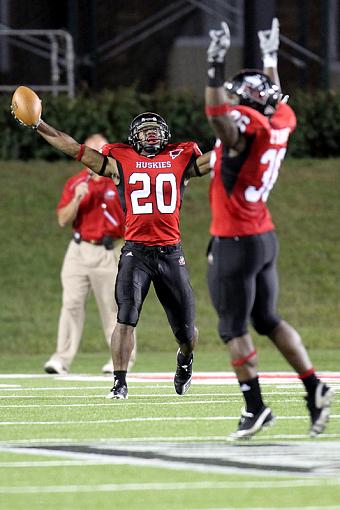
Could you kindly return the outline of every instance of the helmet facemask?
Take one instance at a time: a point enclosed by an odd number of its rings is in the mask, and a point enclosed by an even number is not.
[[[150,112],[146,112],[137,116],[130,125],[128,141],[138,153],[144,152],[148,155],[153,156],[161,152],[168,143],[171,136],[168,126],[163,118],[157,114]]]
[[[224,84],[227,93],[232,95],[237,96],[240,105],[248,106],[257,110],[266,116],[270,116],[274,113],[277,103],[280,99],[281,95],[279,87],[271,81],[269,77],[260,71],[254,70],[247,70],[236,75],[229,81]]]

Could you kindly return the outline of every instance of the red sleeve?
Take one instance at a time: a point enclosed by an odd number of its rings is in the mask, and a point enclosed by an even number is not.
[[[271,124],[274,129],[289,128],[292,133],[296,128],[296,116],[292,108],[288,105],[283,103],[279,103],[277,107],[275,112],[271,118]]]
[[[63,191],[56,209],[57,212],[62,208],[66,206],[71,201],[74,196],[74,186],[72,185],[72,181],[69,179],[66,183],[63,189]]]
[[[198,157],[202,155],[202,152],[198,146],[197,143],[193,142],[193,146],[194,154]]]
[[[234,119],[241,134],[251,136],[260,128],[269,129],[269,123],[268,118],[259,112],[252,108],[245,106],[235,106],[228,114]]]
[[[101,151],[104,156],[108,156],[110,155],[115,158],[116,157],[115,155],[119,149],[132,149],[132,147],[130,145],[121,143],[114,143],[112,144],[108,144],[104,145]]]
[[[71,201],[74,196],[75,189],[78,184],[87,180],[88,173],[86,169],[83,169],[82,171],[67,180],[64,186],[63,191],[56,209],[58,213],[58,211],[62,208],[66,206]]]

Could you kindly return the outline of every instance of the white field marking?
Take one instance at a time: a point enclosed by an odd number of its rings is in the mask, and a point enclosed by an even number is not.
[[[9,388],[20,388],[21,386],[22,385],[14,384],[0,384],[0,389]]]
[[[275,507],[263,507],[265,506],[257,507],[242,507],[242,510],[340,510],[340,506],[336,505],[337,506],[331,505],[333,506],[326,505],[328,506],[323,506],[317,505],[319,506],[302,506],[296,507],[288,506],[290,507],[285,506]],[[205,508],[204,510],[240,510],[240,507],[219,507],[217,508]],[[193,510],[202,510],[198,508],[196,509],[190,509]]]
[[[138,443],[153,443],[194,442],[225,442],[227,435],[220,435],[218,436],[171,436],[129,437],[115,437],[114,439],[110,438],[110,444],[122,446],[125,444]],[[12,439],[10,444],[6,441],[0,442],[0,450],[19,445],[25,445],[29,444],[33,446],[38,446],[42,444],[64,444],[66,445],[74,442],[74,438],[43,438],[39,439],[25,438],[27,439],[13,440]],[[303,440],[310,439],[309,434],[285,434],[275,435],[255,436],[251,439],[251,444],[255,441],[261,443],[265,440],[284,440],[299,439]],[[323,433],[312,441],[318,441],[329,439],[336,439],[340,438],[340,433],[334,434]],[[102,443],[106,445],[108,440],[107,438],[97,439],[99,438],[89,438],[82,440],[80,444],[84,444],[93,443],[100,444]]]
[[[110,465],[128,465],[167,469],[178,471],[193,471],[202,473],[244,474],[259,475],[259,468],[249,468],[229,466],[215,466],[211,464],[202,464],[183,461],[177,461],[173,459],[168,460],[155,458],[147,459],[139,458],[128,454],[116,456],[110,456],[97,453],[68,452],[60,450],[56,450],[24,448],[2,448],[5,450],[22,454],[26,453],[30,455],[43,456],[74,459],[91,460],[96,459],[99,466],[102,462],[107,465],[109,458],[111,461]],[[268,469],[263,473],[261,469],[261,476],[265,475],[271,478],[293,477],[291,472],[276,471],[272,470],[268,472]],[[316,478],[315,475],[307,473],[300,476],[307,478]],[[318,476],[317,480],[321,480]],[[328,482],[331,479],[327,478]]]
[[[0,462],[0,469],[2,468],[6,469],[11,468],[27,468],[56,467],[75,466],[73,467],[89,465],[88,466],[108,464],[112,464],[110,457],[106,463],[104,458],[100,461],[95,460],[78,460],[48,461],[22,461],[4,462]]]
[[[0,494],[25,494],[58,493],[73,493],[80,492],[84,493],[105,492],[158,491],[172,490],[170,491],[187,490],[234,490],[238,491],[243,489],[262,490],[283,489],[295,487],[323,487],[336,486],[340,485],[340,480],[297,480],[287,481],[271,481],[265,482],[261,481],[227,482],[193,482],[161,483],[141,483],[119,484],[77,485],[32,486],[26,487],[19,486],[1,487]]]
[[[131,402],[131,400],[123,405],[130,407],[137,406],[151,406],[155,407],[160,406],[165,406],[202,405],[210,405],[220,404],[224,405],[231,402],[231,399],[226,395],[223,400],[212,399],[210,400],[201,400],[177,399],[176,401],[158,402]],[[10,409],[15,408],[45,408],[49,407],[53,408],[94,407],[106,407],[114,405],[112,402],[102,402],[100,403],[88,403],[66,404],[14,404],[0,405],[0,408]],[[297,402],[301,403],[301,398],[290,398],[288,399],[275,399],[275,403],[288,403]],[[157,396],[160,398],[163,396]],[[237,401],[241,398],[240,396]],[[233,404],[234,400],[232,400]]]
[[[0,422],[0,426],[37,425],[83,425],[94,424],[117,423],[159,422],[166,421],[216,421],[235,420],[239,419],[239,416],[211,416],[207,417],[149,417],[127,418],[118,419],[96,420],[77,420],[55,421],[6,421]],[[305,420],[307,416],[277,416],[276,420]],[[340,418],[340,414],[332,414],[331,416],[332,420]],[[123,405],[126,403],[120,403]]]
[[[147,402],[143,403],[137,402],[130,402],[124,404],[130,407],[135,406],[141,407],[141,405],[149,406],[147,405],[156,406],[183,405],[190,405],[213,404],[226,404],[227,399],[221,400],[187,400],[179,399],[172,402]],[[112,402],[103,402],[101,403],[75,404],[24,404],[4,405],[0,405],[0,408],[35,408],[50,407],[54,408],[61,407],[104,407],[113,406]],[[287,402],[291,402],[291,400],[287,400]]]
[[[171,443],[181,441],[196,441],[200,442],[225,440],[225,435],[221,436],[163,436],[141,437],[119,438],[121,437],[110,438],[110,444],[128,444],[132,442],[138,442],[142,443],[151,442],[169,442]],[[37,439],[27,438],[28,439],[11,440],[11,444],[7,441],[0,442],[0,451],[4,450],[8,451],[9,448],[14,449],[14,447],[22,444],[25,445],[29,444],[32,446],[39,446],[42,444],[63,444],[65,445],[74,443],[74,438],[41,438]],[[101,439],[95,438],[81,440],[78,444],[86,444],[93,443],[100,444],[102,443],[107,444],[108,438],[103,438]],[[22,452],[22,448],[18,449],[18,453]]]
[[[42,378],[51,380],[76,381],[96,381],[107,382],[111,376],[96,376],[85,374],[52,375],[44,374],[0,374],[0,378],[5,379],[17,379]],[[233,372],[222,371],[218,372],[194,372],[192,382],[202,384],[233,384],[237,382],[236,376]],[[282,371],[278,372],[258,372],[262,383],[275,383],[279,384],[302,383],[294,372]],[[173,372],[156,372],[152,373],[136,372],[132,372],[128,374],[128,381],[133,382],[173,382]],[[326,371],[316,373],[319,377],[327,382],[340,382],[340,372]]]
[[[242,399],[241,393],[229,394],[231,393],[190,393],[190,398],[211,397],[222,397],[225,399],[236,401]],[[179,398],[173,393],[129,393],[129,399],[146,398]],[[60,398],[64,400],[69,399],[80,399],[85,398],[89,400],[105,397],[105,389],[102,394],[88,395],[53,395],[54,400]],[[50,397],[46,395],[0,395],[0,399],[4,399],[7,400],[13,398],[24,400],[25,399],[46,399]],[[289,399],[279,399],[275,398],[275,401],[283,402],[287,401],[290,402],[293,400],[301,402],[301,397],[306,394],[304,392],[293,392],[294,395],[300,395],[300,398],[294,399],[289,398],[289,393],[285,391],[284,395]],[[282,392],[273,392],[269,393],[263,391],[263,397],[268,398],[278,395],[282,395]],[[107,387],[106,392],[107,394]]]

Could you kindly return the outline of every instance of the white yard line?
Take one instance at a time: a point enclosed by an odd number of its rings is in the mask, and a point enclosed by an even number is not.
[[[22,379],[37,378],[68,381],[79,381],[106,382],[110,381],[111,376],[99,376],[84,374],[71,374],[63,376],[59,375],[37,374],[10,374],[0,374],[0,379]],[[234,372],[220,371],[218,372],[194,372],[193,377],[193,384],[234,384],[237,382]],[[282,384],[301,384],[297,376],[294,372],[282,371],[276,372],[259,372],[262,383],[269,384],[273,383]],[[157,382],[161,383],[173,381],[173,372],[155,372],[151,373],[139,372],[132,372],[128,374],[128,381],[133,382],[142,382],[144,383]],[[318,376],[326,381],[331,381],[340,383],[340,372],[326,371],[318,372]]]
[[[303,506],[296,507],[290,506],[268,507],[264,506],[258,507],[242,507],[242,510],[340,510],[340,506],[336,505],[336,506],[323,505],[313,506]],[[240,510],[240,507],[216,507],[214,508],[204,508],[204,510]],[[193,510],[203,510],[198,508],[196,509],[190,509]]]
[[[114,439],[110,438],[110,444],[123,446],[124,444],[137,443],[153,443],[194,442],[198,443],[207,442],[226,442],[226,435],[217,435],[215,436],[170,436],[128,437],[115,437]],[[11,440],[10,445],[26,445],[31,444],[31,446],[45,444],[70,444],[74,442],[74,438],[61,438],[43,438],[39,439],[25,438],[17,440]],[[282,434],[270,435],[266,434],[266,436],[254,436],[251,442],[263,442],[263,440],[285,440],[298,439],[305,440],[307,437],[309,440],[309,434]],[[84,444],[95,443],[100,445],[102,443],[107,445],[108,439],[106,438],[102,439],[94,438],[86,438],[88,439],[83,439],[77,444]],[[334,439],[340,438],[340,433],[329,434],[324,432],[317,440]],[[0,449],[9,447],[9,442],[7,441],[0,442]]]
[[[314,480],[299,479],[288,481],[271,481],[217,482],[199,482],[157,483],[136,483],[124,484],[72,485],[31,486],[25,487],[20,486],[0,487],[0,493],[5,494],[29,494],[52,493],[73,493],[80,492],[84,493],[107,492],[158,491],[199,490],[238,490],[251,489],[256,491],[260,490],[285,489],[301,487],[327,487],[340,485],[340,480]]]
[[[169,406],[174,405],[178,406],[189,405],[211,405],[220,404],[225,405],[231,402],[230,396],[225,395],[224,400],[211,399],[213,400],[201,400],[177,399],[176,401],[158,402],[131,402],[131,400],[123,405],[128,406],[154,406],[152,407],[161,406]],[[111,402],[100,402],[102,403],[57,404],[14,404],[0,405],[0,408],[10,409],[15,408],[48,408],[89,407],[107,407],[115,404]],[[276,399],[274,403],[288,403],[297,402],[301,403],[301,398],[290,398],[288,399]],[[242,398],[239,395],[235,402],[237,402]],[[162,398],[163,396],[158,395],[157,398]],[[103,394],[99,397],[103,399]]]
[[[117,423],[131,423],[146,422],[179,421],[216,421],[235,420],[239,419],[239,416],[216,416],[194,417],[149,417],[127,418],[115,419],[93,420],[76,420],[54,421],[4,421],[0,422],[0,426],[39,425],[55,425],[59,426],[70,425],[83,425],[94,424]],[[279,416],[275,418],[278,420],[304,420],[308,417],[305,415],[297,416]],[[332,414],[331,417],[332,420],[340,418],[340,414]],[[117,405],[124,405],[124,403],[120,403]]]

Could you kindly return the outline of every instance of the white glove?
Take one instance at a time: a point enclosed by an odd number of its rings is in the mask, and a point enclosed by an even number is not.
[[[258,34],[263,63],[265,67],[277,67],[277,56],[279,45],[279,37],[280,33],[279,28],[279,22],[277,18],[273,18],[272,22],[272,26],[270,30],[264,30],[258,31]]]
[[[229,28],[226,22],[221,22],[222,30],[210,30],[209,35],[211,39],[207,52],[207,58],[208,62],[213,63],[223,63],[226,54],[230,46],[230,33]]]

